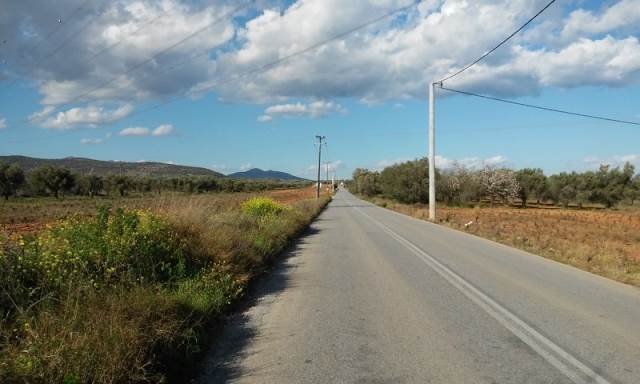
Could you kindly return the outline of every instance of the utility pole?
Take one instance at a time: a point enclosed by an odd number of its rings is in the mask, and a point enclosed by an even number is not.
[[[429,170],[428,168],[429,190],[429,221],[436,221],[436,201],[435,197],[436,193],[435,168],[435,86],[440,83],[433,82],[429,84],[429,131],[428,162]]]
[[[329,162],[324,163],[326,164],[326,180],[328,184],[329,178]]]
[[[320,184],[321,164],[321,154],[322,142],[325,138],[325,136],[323,136],[315,135],[318,140],[318,163],[317,180],[316,197],[319,198],[320,196]]]
[[[336,173],[335,169],[333,170],[332,171],[331,188],[332,192],[335,192],[335,173]]]

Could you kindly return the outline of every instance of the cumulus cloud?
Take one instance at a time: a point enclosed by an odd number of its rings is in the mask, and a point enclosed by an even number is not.
[[[154,129],[153,130],[145,127],[131,127],[123,129],[119,132],[119,136],[157,136],[155,137],[164,136],[168,136],[174,134],[176,130],[171,124],[163,124]]]
[[[151,134],[151,130],[147,128],[143,127],[130,127],[128,128],[122,129],[119,133],[120,136],[148,136]]]
[[[252,164],[250,163],[244,163],[246,164],[242,164],[239,168],[240,171],[246,171],[252,168]]]
[[[436,155],[436,159],[435,164],[438,169],[450,169],[456,167],[462,167],[472,169],[479,169],[488,166],[495,167],[504,166],[508,163],[508,158],[502,155],[497,155],[485,158],[477,157],[469,157],[454,159]],[[372,169],[381,170],[389,166],[413,160],[409,158],[399,158],[395,159],[380,160]]]
[[[82,126],[95,127],[102,124],[113,123],[126,117],[133,111],[133,105],[127,104],[111,110],[96,106],[89,106],[85,108],[72,108],[65,111],[61,111],[57,113],[53,113],[53,108],[49,106],[40,111],[33,113],[29,118],[30,122],[39,125],[44,128],[59,130],[68,130]]]
[[[640,154],[629,154],[625,155],[616,155],[604,158],[595,156],[588,157],[584,159],[584,162],[591,168],[597,167],[604,164],[614,166],[622,166],[626,163],[629,163],[633,165],[638,169],[640,168]]]
[[[3,129],[7,128],[6,118],[4,118],[4,117],[0,115],[0,130]]]
[[[53,51],[64,41],[65,33],[47,38],[61,9],[77,9],[84,0],[62,0],[54,2],[11,1],[3,10],[9,17],[0,26],[0,33],[12,42],[6,45],[7,69],[9,75],[27,78],[38,88],[45,106],[58,105],[74,99],[80,103],[113,102],[124,104],[212,90],[223,100],[275,104],[257,119],[266,123],[280,117],[320,117],[339,112],[339,105],[312,105],[342,98],[356,98],[368,104],[425,97],[428,83],[460,68],[493,46],[541,8],[546,1],[504,0],[424,0],[404,13],[384,20],[315,49],[306,49],[368,20],[374,19],[414,0],[352,1],[333,0],[261,1],[251,11],[231,17],[222,17],[239,5],[234,1],[186,2],[178,0],[122,0],[115,2],[89,2],[66,26],[80,33],[57,52]],[[640,0],[622,0],[615,3],[603,2],[598,9],[582,9],[580,1],[567,6],[553,5],[528,28],[484,61],[447,83],[451,87],[506,96],[532,95],[549,86],[569,88],[587,85],[600,86],[620,86],[637,83],[640,78]],[[52,121],[50,125],[68,125],[64,118]],[[320,100],[305,104],[291,100]],[[193,33],[208,26],[202,33]]]
[[[80,141],[81,144],[86,145],[92,145],[99,144],[104,142],[104,139],[100,138],[82,138]]]
[[[334,102],[330,101],[319,100],[306,104],[302,103],[273,105],[265,109],[264,114],[258,117],[258,122],[270,122],[277,117],[291,118],[308,117],[316,119],[326,117],[333,113],[345,113],[346,109]]]
[[[193,85],[208,78],[215,65],[206,54],[232,39],[236,31],[231,18],[223,18],[238,5],[230,1],[188,2],[177,0],[126,0],[110,2],[86,2],[82,0],[62,0],[54,2],[8,2],[3,10],[6,17],[0,28],[0,35],[9,37],[11,44],[6,45],[7,62],[13,75],[34,78],[45,104],[60,104],[97,87],[101,88],[84,96],[82,100],[102,100],[106,99],[137,100],[174,94],[188,89]],[[49,37],[50,32],[58,27],[56,19],[63,11],[79,9],[72,20],[64,20],[62,32]],[[64,39],[72,32],[77,33],[73,40]]]
[[[336,160],[328,163],[329,172],[337,172],[345,168],[345,163],[341,160]],[[305,171],[306,174],[316,174],[318,169],[317,163],[308,166]],[[321,178],[324,178],[326,175],[327,164],[326,162],[321,165]]]
[[[154,136],[167,136],[172,134],[175,133],[175,129],[172,125],[168,124],[164,124],[159,126],[150,133]]]
[[[493,167],[506,166],[508,160],[505,156],[497,155],[486,158],[475,157],[471,157],[456,159],[452,159],[436,155],[436,167],[440,169],[448,169],[456,167],[461,167],[473,169],[479,169],[488,166]]]
[[[389,20],[282,63],[270,70],[221,87],[219,91],[227,98],[259,101],[298,97],[329,99],[337,97],[355,97],[367,103],[375,103],[391,99],[424,98],[428,81],[443,77],[466,64],[519,26],[542,6],[542,1],[481,1],[466,2],[448,0],[440,2],[425,1],[398,20]],[[640,29],[632,16],[624,17],[616,5],[589,13],[599,19],[608,20],[597,30],[574,28],[573,36],[558,46],[541,47],[541,43],[561,36],[562,30],[556,28],[533,39],[533,33],[525,38],[518,36],[480,65],[450,81],[450,85],[476,91],[513,96],[536,94],[543,87],[550,85],[565,87],[588,85],[618,86],[638,81],[638,41],[633,35],[607,36],[601,34],[626,25],[628,31]],[[245,25],[240,34],[245,40],[241,47],[222,56],[218,63],[220,73],[232,73],[235,69],[252,68],[301,50],[353,26],[353,20],[367,20],[407,3],[399,0],[382,2],[352,1],[347,4],[338,0],[318,2],[300,0],[282,12],[266,11]],[[542,15],[539,22],[557,18],[560,25],[572,23],[572,18],[554,16],[563,10],[558,8]],[[300,34],[300,20],[313,19],[313,23]],[[638,0],[625,2],[625,9],[638,9]],[[341,17],[333,17],[336,6],[341,9]]]

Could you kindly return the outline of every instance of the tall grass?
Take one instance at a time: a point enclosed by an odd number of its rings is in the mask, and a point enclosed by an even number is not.
[[[95,217],[66,219],[50,226],[39,234],[0,240],[0,382],[67,383],[161,382],[169,380],[171,371],[191,360],[201,349],[209,324],[242,294],[249,279],[266,266],[318,213],[327,201],[300,200],[288,206],[268,200],[254,200],[230,195],[225,197],[157,201],[150,210],[101,209]]]

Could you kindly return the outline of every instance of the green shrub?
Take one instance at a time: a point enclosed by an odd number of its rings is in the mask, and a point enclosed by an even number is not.
[[[242,205],[242,211],[246,214],[258,217],[264,217],[277,215],[286,210],[287,206],[280,204],[269,198],[261,197],[256,197],[245,201]]]
[[[239,279],[233,274],[226,270],[222,264],[216,263],[205,269],[195,277],[180,282],[175,293],[177,300],[200,313],[208,315],[221,312],[226,306],[230,305],[233,300],[242,294],[243,286],[243,281]]]
[[[157,283],[177,280],[185,277],[187,265],[186,245],[171,228],[166,220],[147,211],[125,211],[120,209],[113,212],[102,208],[97,217],[89,220],[75,218],[63,221],[34,237],[21,237],[13,247],[5,247],[0,254],[0,285],[11,288],[9,293],[18,304],[26,307],[46,296],[54,297],[73,288],[86,289],[97,289],[123,284]]]

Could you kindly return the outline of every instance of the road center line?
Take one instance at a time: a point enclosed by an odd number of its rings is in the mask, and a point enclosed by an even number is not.
[[[413,253],[463,294],[535,351],[550,364],[555,367],[572,381],[577,384],[587,384],[591,383],[604,384],[611,384],[611,383],[566,351],[530,326],[524,321],[477,288],[462,277],[411,242],[349,202],[345,199],[346,203],[379,227],[386,233]]]

